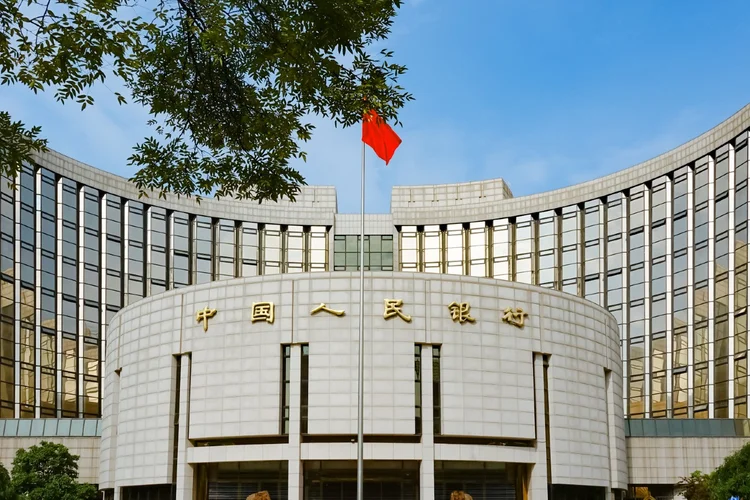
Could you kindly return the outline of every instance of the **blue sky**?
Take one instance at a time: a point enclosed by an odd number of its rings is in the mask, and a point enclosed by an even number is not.
[[[400,114],[405,127],[396,130],[404,142],[387,168],[368,151],[367,212],[388,213],[392,185],[447,183],[503,177],[517,196],[558,188],[605,175],[651,158],[706,131],[750,102],[750,66],[746,52],[747,30],[744,26],[750,6],[747,2],[647,1],[610,2],[574,0],[478,1],[414,0],[403,5],[387,45],[410,70],[401,83],[416,97]],[[146,112],[133,106],[119,107],[111,94],[115,81],[96,91],[97,104],[83,113],[74,105],[59,106],[50,95],[35,96],[24,89],[0,87],[0,107],[27,124],[40,124],[52,148],[94,166],[128,177],[135,172],[125,164],[133,145],[145,136]],[[307,146],[308,162],[298,165],[310,184],[337,186],[340,213],[359,211],[359,128],[342,130],[316,119],[317,131]]]

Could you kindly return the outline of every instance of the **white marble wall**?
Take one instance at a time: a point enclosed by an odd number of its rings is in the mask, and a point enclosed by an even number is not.
[[[538,462],[544,456],[543,405],[538,405],[541,362],[534,365],[535,353],[548,355],[553,482],[625,488],[627,476],[621,402],[621,367],[616,323],[608,313],[583,299],[523,284],[468,277],[398,273],[367,273],[365,298],[366,358],[365,389],[365,433],[393,435],[414,435],[414,344],[441,344],[442,435],[536,440],[537,448],[436,444],[425,431],[421,443],[366,443],[366,458],[423,460],[423,480],[431,478],[433,460],[509,461],[536,464],[531,485],[533,498],[545,498],[546,465]],[[294,344],[293,363],[299,363],[299,343],[309,344],[309,433],[314,434],[356,434],[357,406],[358,274],[340,272],[238,279],[185,288],[142,300],[118,313],[110,327],[104,391],[101,487],[171,482],[172,416],[174,409],[174,355],[190,352],[189,394],[183,386],[179,407],[189,416],[188,436],[180,435],[180,454],[189,463],[247,460],[288,460],[299,477],[300,461],[311,459],[352,459],[357,456],[354,443],[300,443],[298,429],[299,394],[293,391],[290,444],[217,446],[192,448],[181,440],[279,435],[280,431],[281,344]],[[447,305],[453,301],[469,303],[476,324],[452,322]],[[274,302],[275,323],[251,322],[252,302]],[[521,307],[530,314],[523,330],[500,321],[506,307]],[[400,299],[412,322],[383,318],[385,299]],[[195,319],[195,312],[207,306],[218,310],[206,333]],[[343,317],[309,312],[322,302],[346,313]],[[604,369],[611,370],[613,386],[607,396]],[[423,384],[424,405],[432,400],[431,385]],[[432,411],[423,412],[423,429],[431,428]],[[423,498],[430,498],[431,490],[422,488]],[[298,476],[289,486],[301,486]],[[188,379],[183,365],[183,385]]]

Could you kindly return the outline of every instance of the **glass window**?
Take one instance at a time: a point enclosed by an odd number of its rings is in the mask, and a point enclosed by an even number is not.
[[[638,228],[643,226],[645,222],[645,186],[637,186],[631,190],[629,200],[629,221],[631,230],[635,228]]]
[[[191,256],[190,233],[190,223],[188,215],[180,212],[174,212],[171,216],[171,232],[173,257],[172,282],[174,288],[180,288],[188,285],[192,283],[191,274]]]
[[[464,231],[461,224],[449,224],[445,232],[446,248],[446,273],[451,274],[460,275],[464,274]]]
[[[400,254],[400,270],[405,271],[419,271],[419,235],[416,226],[403,226],[399,232],[400,244],[399,248]]]
[[[673,334],[673,368],[687,367],[688,362],[688,341],[687,330],[684,326],[675,330]]]
[[[715,168],[715,192],[717,196],[727,192],[729,188],[729,145],[724,145],[716,151]]]
[[[281,435],[289,435],[290,416],[291,384],[291,345],[282,345],[282,372],[283,378],[281,390],[282,394],[281,401],[282,401],[281,414]]]
[[[709,182],[708,171],[708,159],[707,157],[697,161],[694,171],[694,201],[696,205],[707,202],[708,200],[708,186]]]
[[[106,268],[105,281],[105,297],[107,310],[117,312],[122,305],[123,282],[122,278],[123,272],[122,259],[123,255],[122,226],[122,203],[121,198],[106,194],[104,200],[105,219],[103,226],[106,233],[106,238],[103,242],[105,249],[104,264]],[[109,320],[105,318],[105,325]]]
[[[258,274],[257,264],[258,266],[258,224],[247,222],[243,222],[242,225],[241,241],[242,277],[255,276]]]
[[[424,272],[433,273],[439,273],[443,272],[444,252],[443,235],[439,226],[425,226],[422,239],[423,245],[423,252]]]
[[[442,427],[441,382],[441,350],[440,346],[432,346],[433,380],[433,431],[434,435],[441,435]]]
[[[701,412],[700,405],[706,405],[708,402],[708,365],[706,364],[695,365],[694,378],[694,405],[696,406],[695,413]],[[707,414],[706,416],[702,418],[707,418]],[[699,418],[697,415],[695,418]]]
[[[667,177],[662,177],[653,182],[651,197],[651,208],[652,206],[651,219],[654,223],[663,220],[667,217],[667,185],[668,181]]]
[[[422,346],[417,343],[414,347],[414,378],[415,382],[414,386],[415,400],[415,434],[421,435],[422,431],[422,375],[421,371],[422,367]]]
[[[314,272],[328,270],[328,231],[326,227],[320,226],[312,226],[309,231],[307,242],[308,247],[307,250],[309,266],[309,271]],[[385,251],[381,249],[384,246],[380,244],[382,237],[370,236],[370,243],[372,246],[371,252],[381,254]],[[388,235],[390,243],[390,257],[389,269],[382,270],[393,270],[392,257],[392,235]],[[382,257],[379,265],[382,266]],[[371,261],[371,265],[376,264]]]
[[[282,272],[281,263],[282,265],[282,239],[281,228],[279,225],[267,224],[262,228],[262,244],[263,266],[262,274],[278,274]]]
[[[301,379],[300,398],[300,433],[304,435],[308,433],[309,394],[309,344],[303,344],[301,347],[301,366],[300,375]]]
[[[469,224],[468,235],[469,244],[468,251],[469,273],[472,276],[478,276],[483,277],[487,276],[488,267],[487,262],[488,256],[487,225],[483,222],[473,222]]]
[[[304,271],[304,235],[302,226],[287,226],[285,233],[285,266],[286,272],[295,273]]]
[[[493,270],[493,277],[499,279],[510,280],[510,259],[512,256],[510,234],[510,227],[507,219],[493,220],[492,235],[492,248]]]
[[[151,295],[163,292],[167,290],[168,275],[167,262],[167,215],[166,210],[156,207],[151,207],[149,210],[150,223],[149,228],[149,268],[148,273],[150,293]]]
[[[132,201],[127,201],[126,246],[127,249],[126,256],[127,287],[125,295],[125,304],[128,305],[133,303],[145,296],[145,272],[144,253],[145,249],[144,234],[145,223],[144,216],[144,208],[143,204]]]
[[[234,278],[237,273],[235,269],[237,241],[235,224],[233,220],[220,219],[215,227],[215,252],[217,261],[216,264],[216,279],[220,280]]]
[[[366,271],[393,271],[393,235],[365,235],[365,246],[364,250],[365,268]],[[335,238],[334,262],[335,270],[348,271],[354,271],[359,270],[359,235],[336,235]]]
[[[211,282],[213,277],[212,238],[212,222],[211,218],[203,216],[196,216],[194,220],[194,233],[195,235],[193,248],[194,254],[194,263],[195,267],[193,273],[196,284]]]

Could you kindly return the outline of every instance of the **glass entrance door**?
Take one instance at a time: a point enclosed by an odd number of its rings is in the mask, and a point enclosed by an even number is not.
[[[435,500],[450,500],[452,491],[462,491],[469,494],[475,500],[517,500],[517,480],[518,468],[512,464],[496,463],[435,461]]]
[[[419,463],[414,461],[365,461],[364,478],[364,500],[419,500]],[[304,496],[305,500],[351,500],[356,498],[356,461],[313,461],[305,463],[305,489]]]

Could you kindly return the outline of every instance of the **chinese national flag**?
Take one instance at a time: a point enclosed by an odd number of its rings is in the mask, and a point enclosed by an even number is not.
[[[395,151],[402,141],[389,125],[379,116],[375,110],[371,110],[363,116],[362,137],[362,141],[373,149],[379,158],[383,159],[387,165],[393,156]]]

